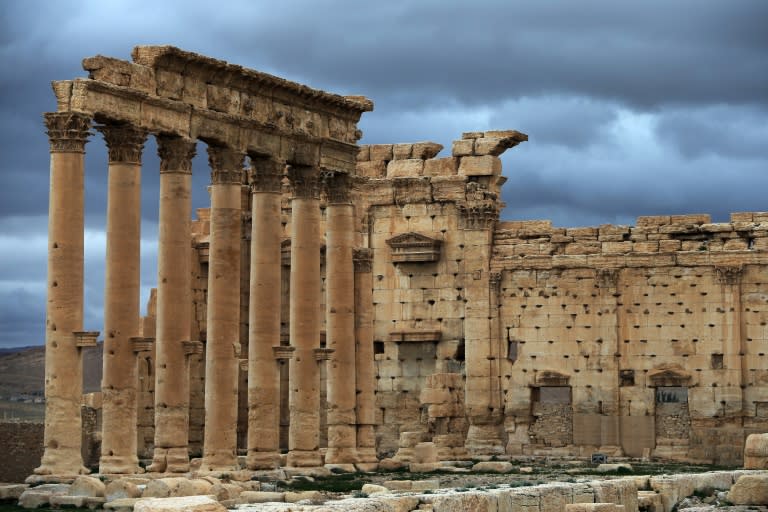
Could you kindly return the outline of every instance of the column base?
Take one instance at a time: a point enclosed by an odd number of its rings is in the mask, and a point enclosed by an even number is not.
[[[161,448],[155,447],[153,455],[153,461],[151,465],[147,467],[147,472],[172,473],[185,473],[190,471],[188,450],[186,447],[166,448]]]
[[[200,471],[204,472],[209,471],[235,471],[239,469],[236,453],[227,450],[215,451],[206,453],[204,449],[204,454],[201,465]]]
[[[323,458],[319,450],[293,450],[288,452],[287,461],[287,467],[319,467],[324,465]]]
[[[138,458],[135,456],[131,457],[121,456],[102,456],[99,461],[99,474],[137,474],[142,472],[141,468],[138,465]]]
[[[280,454],[277,452],[249,452],[246,457],[246,468],[250,470],[266,470],[280,467]]]
[[[375,447],[357,447],[356,452],[357,450],[358,463],[378,463],[378,459]]]
[[[358,457],[357,449],[353,447],[351,448],[329,447],[326,452],[325,457],[325,464],[353,464],[359,461]]]
[[[465,442],[465,447],[471,456],[486,456],[501,455],[505,454],[504,444],[501,437],[501,425],[497,424],[481,424],[479,425],[470,425],[467,434]]]

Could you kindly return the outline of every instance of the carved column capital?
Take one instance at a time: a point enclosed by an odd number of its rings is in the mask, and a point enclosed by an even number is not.
[[[743,266],[715,266],[714,269],[717,282],[726,285],[734,285],[740,282],[743,272]]]
[[[351,204],[351,181],[348,174],[332,171],[327,171],[323,173],[323,183],[329,204]]]
[[[84,153],[84,149],[87,139],[90,135],[91,119],[83,114],[68,112],[50,112],[44,114],[44,120],[49,138],[51,152],[59,152]]]
[[[311,166],[303,166],[291,165],[288,170],[288,174],[293,192],[294,198],[313,199],[319,199],[320,177],[319,168]]]
[[[211,183],[214,185],[222,184],[239,185],[243,183],[243,166],[244,154],[230,148],[218,146],[209,146],[207,150],[209,158],[209,163],[211,170]]]
[[[141,164],[141,158],[144,144],[146,140],[147,134],[146,130],[123,124],[105,125],[97,126],[97,130],[101,132],[108,147],[109,163],[118,163]]]
[[[618,284],[619,275],[620,271],[618,268],[604,268],[596,270],[595,278],[596,284],[598,288],[610,288],[615,289]]]
[[[354,273],[371,273],[372,271],[373,250],[369,248],[357,248],[353,250],[353,255]]]
[[[196,141],[180,137],[161,135],[156,137],[160,162],[160,173],[170,173],[191,174],[192,168],[192,160],[196,154]]]
[[[499,214],[499,208],[496,201],[474,201],[457,205],[460,215],[460,228],[468,230],[481,230],[492,229],[498,220]]]
[[[500,292],[500,288],[502,276],[502,272],[489,272],[489,286],[490,290],[496,293]]]
[[[261,157],[251,157],[251,193],[281,193],[282,187],[282,180],[285,166],[283,163],[271,158]]]

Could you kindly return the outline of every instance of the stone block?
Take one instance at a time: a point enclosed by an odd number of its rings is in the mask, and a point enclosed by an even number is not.
[[[317,502],[324,501],[324,497],[320,491],[311,490],[309,491],[286,492],[284,497],[285,503],[296,503],[302,501],[306,501]]]
[[[465,156],[460,159],[458,174],[466,176],[488,176],[501,174],[501,162],[499,158],[490,155],[484,156]]]
[[[417,159],[404,159],[400,160],[392,160],[387,165],[387,178],[413,177],[421,176],[423,173],[424,161]]]
[[[411,480],[392,480],[390,481],[384,481],[382,484],[383,487],[392,491],[411,491],[413,483]]]
[[[433,201],[443,202],[454,202],[463,201],[466,197],[466,178],[458,176],[436,176],[431,179]]]
[[[390,493],[390,490],[384,486],[373,484],[367,483],[362,486],[361,492],[371,495],[382,493],[386,494]]]
[[[4,484],[0,486],[0,502],[9,501],[17,501],[21,495],[29,486],[28,484]]]
[[[185,497],[155,498],[139,499],[134,506],[134,512],[225,512],[227,509],[221,504],[209,496],[189,496]]]
[[[281,502],[285,502],[285,493],[281,492],[251,491],[243,491],[240,495],[240,501],[249,504],[258,503]]]
[[[474,139],[462,139],[460,140],[453,141],[452,146],[452,155],[455,157],[462,157],[469,156],[473,155],[474,151]]]
[[[430,463],[437,462],[438,459],[437,454],[437,448],[433,442],[422,442],[417,444],[414,448],[414,462],[419,463]]]
[[[636,221],[636,226],[640,227],[644,227],[659,226],[666,225],[671,223],[671,216],[639,216]]]
[[[370,161],[389,161],[393,159],[393,144],[377,144],[375,145],[370,145]]]
[[[393,153],[393,160],[402,160],[411,158],[413,144],[394,144],[392,149]]]
[[[689,214],[685,215],[672,215],[670,218],[670,224],[694,224],[698,225],[711,223],[711,216],[708,214]]]
[[[370,178],[384,178],[387,173],[387,164],[383,161],[363,161],[356,164],[356,171],[357,175]]]
[[[75,479],[71,486],[68,494],[72,496],[103,497],[105,496],[105,484],[100,479],[93,477],[80,475]]]
[[[370,145],[361,145],[357,154],[356,158],[358,162],[365,162],[370,160]]]
[[[443,176],[452,176],[457,174],[458,166],[458,160],[453,157],[447,157],[443,158],[437,158],[429,159],[424,161],[423,175],[432,177]]]
[[[744,450],[744,469],[768,469],[768,434],[750,434],[746,440]]]
[[[473,473],[474,472],[507,473],[511,472],[515,468],[510,462],[504,461],[482,461],[475,464],[472,468]]]
[[[433,142],[425,141],[423,142],[417,142],[413,144],[411,158],[417,158],[425,160],[432,159],[438,155],[443,149],[443,145]]]
[[[728,500],[735,505],[768,505],[768,474],[755,474],[751,475],[742,475],[731,488],[728,494]]]
[[[137,485],[128,479],[120,478],[109,483],[105,489],[104,494],[108,501],[113,501],[118,499],[137,498],[141,496],[141,491]]]
[[[606,254],[621,254],[631,252],[633,247],[633,243],[629,241],[624,241],[622,242],[602,242],[602,252]]]

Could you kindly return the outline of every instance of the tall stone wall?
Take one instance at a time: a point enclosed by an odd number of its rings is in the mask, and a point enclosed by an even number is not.
[[[0,482],[24,482],[25,478],[31,474],[33,469],[39,464],[43,451],[43,443],[44,425],[40,423],[10,422],[0,422],[0,451],[3,455],[4,464],[0,464]]]

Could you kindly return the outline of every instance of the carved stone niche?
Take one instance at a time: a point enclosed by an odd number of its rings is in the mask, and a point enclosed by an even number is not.
[[[388,240],[387,243],[392,249],[392,263],[435,262],[440,259],[440,255],[442,240],[435,239],[415,232],[408,232],[396,236]]]

